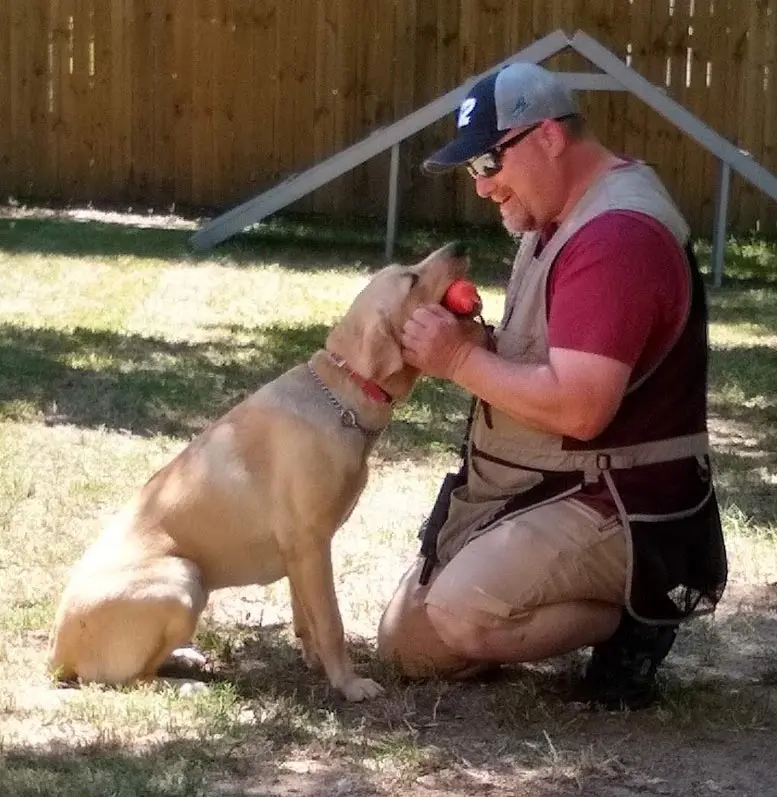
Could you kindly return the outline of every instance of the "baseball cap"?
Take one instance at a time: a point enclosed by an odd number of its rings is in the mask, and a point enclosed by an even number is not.
[[[527,127],[548,119],[553,119],[580,113],[576,101],[558,74],[530,62],[515,62],[482,79],[473,85],[456,113],[457,134],[455,139],[429,156],[423,163],[423,169],[428,172],[442,172],[462,164],[494,147],[510,128]]]

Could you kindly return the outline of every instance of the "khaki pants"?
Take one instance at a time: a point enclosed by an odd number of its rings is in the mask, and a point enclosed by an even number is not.
[[[537,608],[548,605],[592,601],[622,605],[625,597],[627,546],[624,532],[618,517],[606,518],[572,497],[546,505],[500,520],[483,534],[466,543],[444,567],[435,571],[428,586],[419,585],[418,579],[422,563],[420,559],[407,571],[382,618],[378,636],[379,651],[382,657],[397,662],[405,674],[417,677],[432,675],[464,676],[480,666],[457,655],[443,644],[426,617],[426,605],[434,605],[456,617],[485,628],[499,628],[505,624],[526,622]]]

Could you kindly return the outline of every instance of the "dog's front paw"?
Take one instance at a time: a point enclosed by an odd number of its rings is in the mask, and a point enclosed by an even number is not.
[[[384,693],[384,688],[373,680],[366,678],[354,678],[348,682],[342,687],[342,691],[347,700],[354,702],[358,702],[367,699],[372,699]]]
[[[307,646],[303,644],[301,652],[302,653],[302,657],[307,667],[314,672],[323,672],[323,666],[320,658],[316,650],[311,646]]]

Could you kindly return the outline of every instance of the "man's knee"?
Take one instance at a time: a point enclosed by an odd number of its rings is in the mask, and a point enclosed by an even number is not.
[[[379,658],[398,667],[404,676],[412,678],[445,677],[457,677],[471,668],[472,662],[449,647],[440,637],[430,623],[424,599],[427,588],[417,586],[417,570],[411,569],[392,598],[379,623],[377,638],[377,650]]]
[[[480,661],[488,659],[487,638],[488,629],[456,616],[437,606],[430,604],[425,607],[429,623],[445,645],[454,653],[471,661]]]

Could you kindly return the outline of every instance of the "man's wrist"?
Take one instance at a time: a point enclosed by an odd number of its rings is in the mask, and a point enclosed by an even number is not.
[[[448,377],[449,380],[458,384],[464,387],[462,380],[465,374],[464,369],[474,350],[481,347],[470,341],[466,341],[460,345],[452,359]]]

